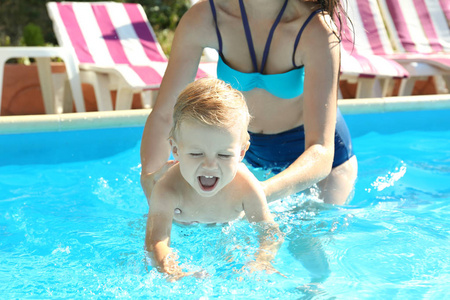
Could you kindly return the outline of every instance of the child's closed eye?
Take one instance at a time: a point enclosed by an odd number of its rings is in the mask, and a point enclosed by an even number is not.
[[[195,157],[199,157],[203,155],[203,153],[197,152],[193,153],[189,153],[190,156]]]
[[[234,155],[228,154],[218,154],[219,157],[223,159],[228,159],[232,157]]]

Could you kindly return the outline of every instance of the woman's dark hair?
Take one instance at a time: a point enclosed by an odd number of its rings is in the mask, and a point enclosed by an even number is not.
[[[339,11],[342,7],[340,3],[340,0],[316,0],[315,2],[319,3],[322,9],[330,14],[330,16],[334,16],[336,12],[340,12]]]
[[[304,0],[307,2],[314,2],[318,4],[323,11],[323,12],[327,12],[332,18],[338,28],[338,32],[334,32],[339,39],[340,41],[343,25],[343,19],[347,19],[348,20],[350,24],[352,24],[350,19],[349,19],[344,7],[341,2],[347,0]]]

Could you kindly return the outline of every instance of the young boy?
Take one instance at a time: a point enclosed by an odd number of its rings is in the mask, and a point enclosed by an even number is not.
[[[249,222],[256,222],[259,229],[260,245],[255,260],[246,266],[250,271],[265,270],[271,273],[277,272],[270,263],[274,258],[282,242],[282,236],[269,211],[264,193],[259,182],[241,161],[249,145],[249,136],[247,132],[250,116],[243,95],[218,79],[208,78],[192,82],[179,96],[173,112],[173,125],[169,139],[174,158],[179,162],[167,170],[155,184],[151,192],[145,240],[145,246],[158,270],[169,275],[174,280],[193,274],[182,271],[170,246],[170,237],[172,221],[185,224],[198,223],[225,223],[246,216]]]

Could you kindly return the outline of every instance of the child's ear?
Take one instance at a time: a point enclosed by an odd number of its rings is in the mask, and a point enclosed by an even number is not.
[[[171,146],[172,153],[175,159],[176,158],[178,157],[178,147],[175,141],[171,138],[170,140],[169,138],[169,142]]]
[[[245,155],[247,150],[249,149],[250,143],[248,140],[242,147],[240,154],[240,161],[242,161]]]

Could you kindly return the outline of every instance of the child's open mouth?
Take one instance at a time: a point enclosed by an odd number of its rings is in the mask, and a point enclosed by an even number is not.
[[[214,189],[217,183],[219,178],[214,176],[200,176],[198,177],[201,188],[205,191],[210,191]]]

